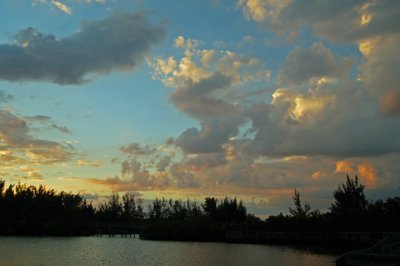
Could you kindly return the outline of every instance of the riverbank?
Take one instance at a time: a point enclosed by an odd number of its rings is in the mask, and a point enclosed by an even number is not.
[[[400,237],[400,233],[392,232],[276,232],[254,231],[227,231],[222,234],[220,232],[214,235],[201,231],[183,231],[179,234],[178,232],[162,230],[160,231],[151,231],[151,233],[144,231],[140,234],[140,238],[146,240],[190,241],[206,241],[232,243],[266,244],[269,245],[313,245],[339,247],[349,249],[370,247],[378,242],[385,237],[388,236]]]
[[[229,231],[225,233],[225,241],[232,243],[250,243],[273,244],[292,244],[296,245],[300,244],[311,245],[335,246],[350,247],[369,247],[375,244],[386,236],[395,236],[400,237],[400,233],[392,232],[282,232],[244,231]]]

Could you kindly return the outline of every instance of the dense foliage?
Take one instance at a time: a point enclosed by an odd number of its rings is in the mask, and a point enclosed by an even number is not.
[[[63,192],[58,193],[52,189],[47,189],[43,186],[36,187],[22,184],[10,185],[6,188],[4,181],[0,179],[0,234],[13,235],[60,235],[83,234],[82,230],[93,218],[95,212],[91,204],[87,204],[85,199],[79,195]]]
[[[80,195],[66,192],[57,192],[42,186],[37,187],[20,184],[6,186],[4,181],[0,179],[0,235],[74,235],[93,234],[100,228],[108,228],[112,225],[119,225],[137,227],[141,229],[141,233],[149,238],[187,240],[220,240],[226,231],[238,230],[245,231],[383,231],[399,231],[400,217],[400,197],[391,198],[375,201],[367,201],[364,192],[364,185],[359,184],[357,176],[353,179],[347,176],[345,183],[340,185],[333,193],[334,200],[329,211],[325,213],[312,209],[309,203],[302,204],[299,191],[295,190],[293,198],[294,206],[289,208],[289,214],[272,215],[263,221],[253,215],[248,213],[244,203],[235,199],[225,198],[221,200],[211,197],[207,197],[202,204],[189,200],[156,199],[145,207],[142,199],[128,193],[121,197],[117,194],[113,194],[107,202],[100,203],[96,209]]]
[[[388,232],[393,231],[399,231],[400,217],[400,197],[389,198],[384,201],[382,200],[368,202],[364,193],[365,185],[359,184],[357,175],[353,180],[347,175],[345,183],[340,185],[333,193],[334,199],[329,212],[325,213],[321,213],[317,210],[311,211],[311,206],[307,203],[302,207],[300,200],[300,193],[295,190],[295,194],[293,198],[295,207],[290,209],[290,215],[285,215],[281,214],[270,216],[266,221],[266,228],[271,231],[384,231]]]

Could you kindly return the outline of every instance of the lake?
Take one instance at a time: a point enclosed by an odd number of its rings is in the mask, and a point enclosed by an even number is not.
[[[0,237],[0,265],[130,265],[172,265],[176,266],[183,265],[275,265],[335,265],[336,255],[317,254],[307,251],[281,246],[254,245],[240,244],[187,242],[151,241],[141,240],[137,238],[81,237]]]

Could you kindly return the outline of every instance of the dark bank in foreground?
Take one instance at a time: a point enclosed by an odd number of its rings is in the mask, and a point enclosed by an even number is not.
[[[391,235],[387,236],[373,246],[369,248],[351,251],[345,253],[337,259],[336,264],[338,266],[366,265],[400,265],[400,235],[398,234],[396,235]]]

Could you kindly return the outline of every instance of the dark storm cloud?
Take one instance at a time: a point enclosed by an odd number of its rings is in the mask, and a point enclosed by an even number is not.
[[[31,80],[52,82],[63,85],[83,83],[89,81],[89,74],[105,74],[115,70],[130,70],[137,66],[143,59],[149,51],[151,46],[160,42],[166,34],[165,30],[162,26],[151,24],[145,14],[133,14],[120,12],[102,20],[82,21],[80,29],[75,33],[68,37],[58,39],[54,35],[42,33],[35,28],[29,28],[19,31],[15,36],[15,42],[11,44],[0,44],[0,79],[11,81],[24,81]]]

